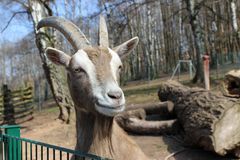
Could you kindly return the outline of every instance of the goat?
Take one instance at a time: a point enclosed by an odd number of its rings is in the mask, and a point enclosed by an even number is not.
[[[125,99],[123,91],[119,86],[119,77],[122,67],[122,60],[127,57],[136,46],[139,40],[137,36],[118,46],[111,50],[108,45],[108,35],[105,19],[100,15],[100,27],[99,31],[100,35],[99,40],[99,46],[92,47],[89,42],[79,28],[71,22],[59,17],[48,17],[41,20],[38,25],[38,29],[45,27],[52,27],[60,31],[68,40],[75,51],[75,54],[71,56],[57,49],[49,47],[46,50],[47,57],[54,63],[65,67],[67,71],[67,79],[70,93],[73,100],[76,112],[76,119],[77,141],[75,149],[111,159],[122,160],[144,160],[148,159],[147,157],[138,146],[117,124],[114,119],[115,115],[124,111],[125,107]]]

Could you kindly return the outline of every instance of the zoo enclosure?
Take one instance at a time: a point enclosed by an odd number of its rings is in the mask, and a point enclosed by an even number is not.
[[[71,156],[75,156],[77,158],[81,158],[91,160],[107,160],[106,158],[102,158],[95,155],[90,154],[79,151],[77,151],[53,145],[32,140],[24,138],[20,138],[20,127],[16,125],[12,126],[1,126],[0,129],[0,160],[39,160],[70,160]]]

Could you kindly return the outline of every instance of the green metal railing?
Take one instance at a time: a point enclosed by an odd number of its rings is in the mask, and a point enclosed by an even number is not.
[[[20,138],[20,127],[16,125],[12,126],[0,126],[1,131],[0,134],[0,160],[69,160],[73,155],[77,159],[79,158],[91,160],[106,160],[106,158],[102,158],[95,155],[90,154],[79,151],[77,151],[53,145],[32,140],[24,138]]]

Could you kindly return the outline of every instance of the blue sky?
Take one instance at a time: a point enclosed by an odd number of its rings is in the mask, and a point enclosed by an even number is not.
[[[20,14],[16,16],[15,17],[11,22],[7,29],[2,33],[1,34],[2,29],[6,26],[9,20],[15,11],[22,11],[22,9],[19,9],[19,6],[14,6],[8,7],[4,6],[4,7],[0,5],[0,20],[1,18],[0,25],[0,44],[4,41],[9,41],[14,42],[18,41],[32,31],[32,26],[31,21],[29,21],[27,14]],[[85,16],[90,13],[90,14],[96,11],[97,7],[97,0],[82,0],[81,8],[81,12],[82,16]],[[65,14],[64,0],[56,0],[57,8],[59,15],[61,16]],[[79,9],[77,9],[75,14],[79,14]],[[53,6],[54,10],[56,9]],[[78,2],[77,0],[75,1]]]
[[[3,40],[12,41],[16,41],[20,39],[27,34],[32,30],[31,25],[31,23],[26,19],[26,15],[17,15],[11,22],[4,32],[2,33],[0,33],[0,42],[5,41]],[[4,7],[0,6],[0,17],[1,21],[0,22],[0,31],[4,30],[3,29],[7,24],[9,20],[13,13],[11,9]]]

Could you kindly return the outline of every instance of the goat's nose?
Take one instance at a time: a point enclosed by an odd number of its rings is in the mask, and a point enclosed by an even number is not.
[[[106,94],[112,99],[116,99],[116,100],[121,98],[122,96],[122,92],[118,91],[110,91]]]

